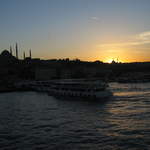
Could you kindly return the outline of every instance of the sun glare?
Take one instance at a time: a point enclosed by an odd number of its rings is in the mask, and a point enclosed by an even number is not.
[[[106,60],[106,63],[110,63],[114,60],[110,58],[111,59]]]

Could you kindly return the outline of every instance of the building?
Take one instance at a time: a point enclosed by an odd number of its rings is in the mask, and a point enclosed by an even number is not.
[[[52,69],[46,68],[36,68],[35,73],[35,80],[49,80],[53,79],[57,77],[57,72],[55,68],[50,68]]]
[[[1,54],[0,55],[0,61],[3,65],[13,63],[14,61],[18,61],[17,60],[8,50],[3,50]]]

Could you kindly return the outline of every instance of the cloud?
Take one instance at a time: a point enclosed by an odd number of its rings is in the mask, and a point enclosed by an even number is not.
[[[95,16],[91,17],[90,16],[90,20],[99,21],[99,18]]]
[[[103,44],[97,46],[99,47],[117,47],[130,46],[134,46],[146,44],[150,44],[150,31],[145,32],[139,33],[139,34],[134,36],[132,41],[127,42],[113,43]]]
[[[138,35],[138,39],[144,40],[148,40],[149,42],[150,38],[150,31],[148,31],[146,32],[141,33]]]

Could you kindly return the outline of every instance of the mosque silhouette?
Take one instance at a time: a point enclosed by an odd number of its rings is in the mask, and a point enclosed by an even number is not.
[[[6,49],[1,52],[0,56],[0,60],[5,61],[12,60],[10,61],[15,61],[19,60],[19,57],[18,52],[19,52],[18,48],[18,44],[16,42],[15,49],[15,56],[13,55],[13,51],[11,46],[10,45],[10,50],[6,50]],[[32,59],[32,53],[30,48],[29,53],[29,57],[26,57],[25,52],[23,52],[23,57],[24,61],[26,59]]]

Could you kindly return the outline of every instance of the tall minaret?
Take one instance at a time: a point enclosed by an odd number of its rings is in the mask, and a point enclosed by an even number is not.
[[[16,42],[16,57],[18,60],[18,44]]]
[[[12,56],[12,47],[10,45],[10,53]]]
[[[29,57],[32,58],[31,48],[29,52]]]
[[[25,56],[25,51],[23,57],[24,57],[24,61],[26,57]]]

